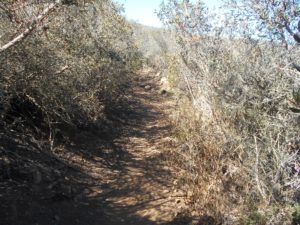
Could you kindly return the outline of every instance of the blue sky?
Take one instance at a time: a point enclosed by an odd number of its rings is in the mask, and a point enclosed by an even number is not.
[[[115,1],[124,5],[125,7],[125,13],[127,18],[131,20],[133,20],[145,25],[159,27],[161,26],[161,24],[155,13],[155,10],[157,10],[162,0],[115,0]],[[203,0],[204,3],[210,8],[217,6],[220,4],[220,0]]]

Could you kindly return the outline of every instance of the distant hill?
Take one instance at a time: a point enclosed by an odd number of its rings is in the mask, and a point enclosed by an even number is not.
[[[160,62],[161,61],[161,57],[165,55],[167,53],[174,52],[176,49],[176,44],[175,40],[172,36],[170,31],[167,30],[162,28],[158,28],[142,25],[137,23],[133,23],[134,37],[137,44],[140,50],[144,56],[146,58],[152,63],[156,64]]]

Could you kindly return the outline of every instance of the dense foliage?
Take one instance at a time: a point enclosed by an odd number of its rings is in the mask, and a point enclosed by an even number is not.
[[[47,3],[33,0],[29,1],[18,0],[1,3],[0,12],[1,16],[0,20],[1,32],[0,45],[5,46],[5,44],[13,41],[16,36],[24,34],[27,29],[31,29],[29,33],[24,35],[25,37],[8,48],[3,50],[0,55],[1,73],[0,81],[1,89],[1,113],[2,117],[9,115],[15,116],[11,120],[25,119],[23,115],[14,115],[11,110],[19,114],[22,109],[28,114],[38,112],[39,116],[27,115],[33,122],[36,118],[38,123],[44,122],[51,128],[66,124],[82,127],[101,119],[104,108],[116,103],[119,97],[123,94],[131,72],[139,67],[136,49],[133,44],[131,27],[119,13],[121,9],[111,1],[87,1],[83,4],[70,1],[55,1],[56,6],[49,11],[41,20],[37,19],[54,3]]]
[[[299,52],[294,44],[287,50],[288,44],[292,44],[292,36],[296,30],[299,8],[299,1],[230,1],[222,8],[223,12],[229,11],[224,21],[220,20],[216,23],[211,14],[202,2],[170,0],[162,3],[159,15],[164,24],[175,34],[179,49],[178,56],[173,59],[172,73],[178,77],[177,91],[178,99],[178,109],[173,116],[176,127],[176,134],[183,144],[174,155],[174,160],[179,167],[185,171],[182,178],[188,190],[193,190],[193,200],[196,211],[200,211],[219,219],[220,222],[228,224],[288,224],[292,217],[293,207],[297,207],[299,199],[299,132],[298,117],[289,110],[289,100],[292,96],[293,89],[298,85],[297,72],[291,68],[292,61],[297,59]]]

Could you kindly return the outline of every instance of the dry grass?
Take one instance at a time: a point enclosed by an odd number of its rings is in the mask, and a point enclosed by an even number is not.
[[[231,39],[204,37],[196,41],[188,39],[179,43],[181,50],[184,54],[173,63],[179,65],[175,73],[179,80],[175,89],[179,100],[177,110],[171,118],[176,127],[175,134],[181,144],[170,159],[171,163],[180,167],[183,183],[187,191],[192,192],[191,199],[195,211],[211,215],[218,219],[225,224],[291,224],[294,204],[298,201],[299,181],[298,127],[298,116],[289,110],[289,101],[292,97],[292,90],[297,85],[296,72],[291,69],[289,62],[299,54],[296,47],[289,51],[275,44],[252,41],[245,39]]]

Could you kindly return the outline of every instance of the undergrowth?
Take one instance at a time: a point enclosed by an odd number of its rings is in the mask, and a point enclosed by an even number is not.
[[[176,151],[172,152],[169,160],[171,164],[178,168],[182,183],[190,197],[191,205],[191,211],[200,215],[210,215],[222,224],[290,224],[297,220],[297,214],[293,205],[299,201],[299,153],[298,115],[293,113],[290,109],[290,103],[293,96],[293,90],[299,85],[297,71],[292,69],[291,62],[296,61],[300,51],[295,46],[287,51],[286,46],[274,41],[260,40],[247,36],[238,37],[234,36],[239,28],[236,24],[236,30],[232,30],[231,24],[224,24],[214,28],[212,16],[201,1],[193,4],[188,1],[176,4],[177,1],[169,1],[161,5],[160,18],[175,36],[178,52],[176,56],[164,68],[166,74],[174,74],[173,65],[177,65],[176,78],[174,88],[178,101],[176,109],[171,118],[175,128],[174,134],[179,143]]]

